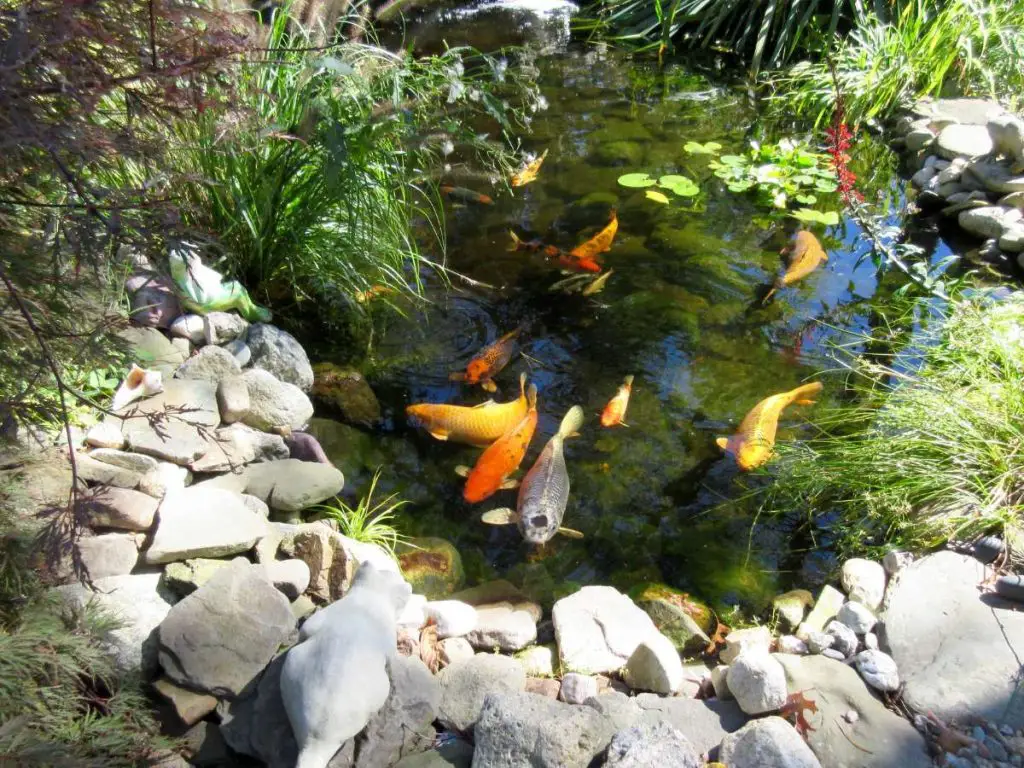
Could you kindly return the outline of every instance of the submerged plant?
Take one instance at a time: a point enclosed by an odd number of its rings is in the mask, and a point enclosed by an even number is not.
[[[376,545],[384,549],[394,558],[396,548],[399,544],[407,543],[406,537],[399,533],[394,524],[396,518],[395,511],[409,502],[399,499],[397,494],[392,494],[381,501],[374,503],[373,497],[382,469],[376,469],[368,490],[355,507],[350,506],[339,499],[337,505],[320,505],[315,508],[330,518],[338,522],[340,533],[357,541]]]
[[[956,305],[940,329],[924,332],[920,344],[901,352],[853,358],[847,363],[856,404],[818,413],[813,423],[819,434],[805,442],[781,447],[776,482],[768,487],[762,508],[774,511],[806,510],[809,517],[833,518],[829,534],[843,550],[851,552],[882,548],[888,544],[916,548],[937,546],[950,539],[968,539],[991,530],[1024,529],[1024,299],[1018,294],[1003,303],[987,306],[978,301]]]

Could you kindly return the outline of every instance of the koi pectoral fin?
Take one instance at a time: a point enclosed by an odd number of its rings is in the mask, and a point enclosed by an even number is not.
[[[437,440],[446,441],[448,440],[448,432],[441,430],[431,430],[427,432]]]
[[[481,382],[481,387],[487,392],[491,393],[496,392],[497,388],[496,384],[491,379],[487,379]]]
[[[805,406],[814,405],[817,401],[810,399],[799,399],[794,402],[798,405]]]
[[[499,487],[499,489],[504,490],[508,490],[517,488],[521,482],[519,480],[511,478],[506,478]]]
[[[481,521],[486,524],[500,526],[514,524],[518,522],[519,516],[517,512],[510,508],[496,508],[483,513],[481,517]]]
[[[569,538],[578,539],[584,538],[584,534],[577,530],[565,527],[559,527],[557,532]]]
[[[728,442],[728,438],[724,437],[718,437],[715,441],[716,445],[723,451],[727,449]]]
[[[449,381],[466,381],[466,374],[463,372],[454,372],[449,375]]]
[[[465,478],[469,476],[471,469],[464,465],[459,465],[455,467],[455,474],[460,477]]]

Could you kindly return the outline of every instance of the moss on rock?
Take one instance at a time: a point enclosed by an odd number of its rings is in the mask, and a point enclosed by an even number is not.
[[[400,567],[405,578],[412,586],[414,593],[424,595],[429,599],[440,599],[450,595],[461,587],[465,579],[461,557],[455,546],[445,539],[434,537],[413,538],[406,544],[400,546],[397,553]]]
[[[662,584],[648,583],[633,588],[629,593],[630,598],[649,615],[661,632],[670,639],[679,652],[685,655],[694,655],[709,644],[709,633],[713,632],[716,620],[713,612],[707,606],[685,594]]]

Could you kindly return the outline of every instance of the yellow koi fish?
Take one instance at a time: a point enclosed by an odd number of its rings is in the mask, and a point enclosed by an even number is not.
[[[473,407],[424,403],[411,405],[406,408],[406,415],[423,427],[437,440],[448,440],[480,446],[489,445],[513,428],[526,416],[529,407],[525,389],[526,373],[520,375],[520,394],[517,399],[506,403],[497,403],[491,400]]]
[[[791,285],[812,273],[823,261],[827,261],[828,257],[815,235],[809,231],[801,230],[795,234],[792,243],[783,249],[783,253],[791,254],[784,274],[776,280],[773,287],[765,297],[764,303],[779,289]]]
[[[746,471],[759,467],[769,460],[773,453],[779,417],[784,409],[791,404],[810,405],[815,401],[808,398],[822,391],[823,385],[819,382],[812,382],[789,391],[773,395],[761,401],[744,417],[736,433],[728,438],[720,437],[715,440],[719,447],[734,458],[741,469]]]

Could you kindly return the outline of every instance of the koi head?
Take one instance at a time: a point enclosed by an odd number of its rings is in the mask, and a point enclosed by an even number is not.
[[[467,367],[465,381],[470,384],[477,384],[483,379],[487,378],[490,370],[490,362],[486,359],[482,357],[471,360]]]
[[[520,516],[519,527],[524,540],[530,544],[539,545],[545,544],[554,537],[558,529],[558,521],[548,514],[539,513],[529,516]]]
[[[748,439],[739,434],[728,438],[719,438],[718,443],[725,453],[732,456],[740,470],[749,471],[762,465],[770,459],[773,453],[773,446],[764,440],[757,441]]]

